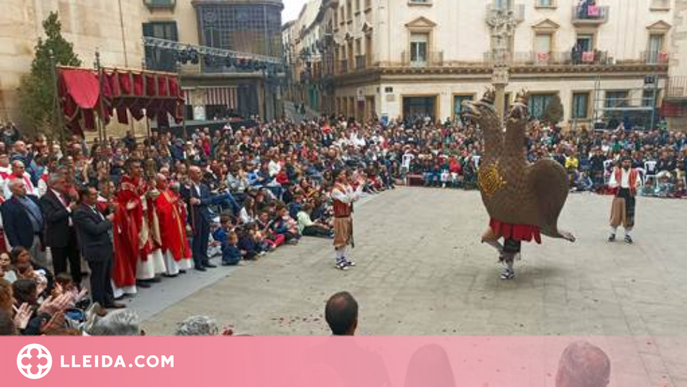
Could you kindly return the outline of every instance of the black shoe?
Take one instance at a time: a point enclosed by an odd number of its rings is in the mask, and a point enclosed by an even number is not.
[[[170,274],[163,273],[162,276],[166,278],[174,278],[178,277],[178,274],[168,275]]]
[[[187,271],[185,270],[179,270],[179,273],[182,274],[186,274]]]
[[[140,288],[150,288],[151,286],[151,285],[143,281],[139,280],[137,281],[136,282],[136,286]]]
[[[205,262],[204,264],[203,262],[203,266],[206,268],[216,268],[217,266],[209,262]]]
[[[144,280],[147,282],[150,283],[159,283],[161,282],[161,278],[159,277],[155,277],[148,280]]]
[[[608,242],[614,242],[616,238],[616,235],[615,234],[611,234],[608,239]]]
[[[631,236],[627,235],[625,237],[625,242],[629,244],[633,244],[633,238],[632,240]]]
[[[193,268],[196,268],[194,269],[198,271],[205,272],[207,270],[204,266],[200,265],[197,265]]]

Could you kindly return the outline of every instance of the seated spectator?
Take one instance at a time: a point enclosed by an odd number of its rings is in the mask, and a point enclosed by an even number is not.
[[[11,264],[11,259],[9,253],[3,251],[0,255],[0,278],[3,278],[9,282],[12,283],[17,280],[16,268]]]
[[[594,184],[592,180],[588,171],[583,171],[579,176],[575,185],[578,191],[592,191],[594,186]]]
[[[235,226],[234,221],[233,223],[233,218],[230,214],[226,213],[222,213],[220,216],[220,226],[213,233],[213,239],[218,242],[219,242],[221,247],[227,240],[227,236],[234,230]]]
[[[238,242],[237,246],[240,252],[242,258],[246,260],[252,260],[256,259],[260,256],[261,250],[260,252],[258,244],[256,241],[255,233],[251,229],[251,224],[247,224],[249,225],[244,225],[238,234]]]
[[[296,194],[295,196],[294,194],[293,202],[289,203],[288,206],[288,213],[291,218],[295,219],[297,218],[297,214],[300,212],[303,205],[303,196],[300,194]]]
[[[333,236],[333,232],[332,228],[325,224],[315,222],[314,223],[310,217],[310,213],[312,210],[312,206],[306,203],[298,213],[297,215],[298,229],[299,234],[304,236],[325,237],[329,238]]]
[[[12,313],[4,309],[0,309],[0,336],[14,336],[18,334],[13,318]]]
[[[275,219],[273,224],[273,228],[274,232],[280,235],[283,235],[286,243],[293,244],[297,244],[300,237],[298,233],[297,224],[295,220],[288,215],[286,208],[283,204],[279,204],[276,209]]]
[[[674,185],[671,180],[672,176],[670,172],[663,171],[657,175],[657,183],[654,191],[654,195],[658,197],[665,198],[670,197],[673,193],[674,189]]]
[[[236,265],[240,262],[241,258],[241,251],[239,250],[238,243],[239,241],[236,232],[230,231],[227,236],[225,241],[222,244],[222,265],[225,266]]]
[[[260,212],[260,214],[258,219],[256,223],[257,227],[257,233],[258,237],[270,246],[269,250],[273,250],[285,243],[285,236],[275,233],[272,227],[274,222],[274,221],[270,219],[270,214],[266,211]]]
[[[334,336],[354,336],[358,326],[358,304],[351,294],[347,292],[340,292],[331,296],[326,305],[325,312],[325,318]]]
[[[606,387],[610,382],[610,376],[611,366],[609,358],[603,350],[589,343],[580,341],[572,343],[564,350],[559,361],[558,370],[556,376],[556,387]]]
[[[43,287],[48,293],[52,291],[54,278],[53,274],[47,269],[37,264],[32,258],[29,252],[29,250],[23,247],[14,247],[10,253],[11,264],[16,270],[17,278],[32,279],[45,286]]]

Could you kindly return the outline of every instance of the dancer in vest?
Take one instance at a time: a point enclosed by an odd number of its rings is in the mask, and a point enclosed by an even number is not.
[[[611,176],[609,183],[609,187],[614,190],[615,196],[612,203],[610,222],[611,229],[609,238],[609,242],[615,241],[618,227],[622,225],[625,231],[625,241],[629,244],[634,243],[630,233],[634,226],[637,189],[640,187],[641,183],[637,170],[631,167],[633,161],[628,157],[624,157],[621,162],[621,168],[616,167]]]
[[[355,266],[355,262],[346,259],[346,249],[349,244],[354,248],[353,235],[353,225],[351,216],[353,208],[353,203],[360,198],[365,181],[361,181],[356,190],[348,182],[346,171],[342,170],[335,170],[333,174],[334,184],[331,196],[333,202],[334,220],[334,240],[336,267],[341,270],[348,270],[349,267]]]

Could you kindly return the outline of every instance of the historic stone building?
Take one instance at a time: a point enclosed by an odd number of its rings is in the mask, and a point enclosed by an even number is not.
[[[43,34],[41,23],[51,11],[57,11],[62,22],[64,37],[74,43],[74,48],[85,67],[93,67],[96,49],[100,52],[102,65],[108,67],[141,68],[182,73],[182,84],[187,100],[187,118],[202,120],[233,113],[245,116],[255,115],[271,118],[281,114],[279,79],[275,74],[268,75],[263,69],[241,68],[233,63],[188,57],[184,64],[177,65],[179,56],[169,49],[144,48],[143,37],[148,36],[190,45],[199,45],[277,58],[282,58],[281,24],[282,0],[2,0],[3,11],[0,15],[0,120],[20,121],[17,92],[21,76],[28,72],[37,38]]]
[[[104,66],[140,68],[142,62],[143,52],[141,41],[141,0],[3,0],[0,16],[0,120],[20,121],[17,91],[21,77],[29,72],[36,40],[43,34],[42,21],[53,11],[58,11],[62,24],[64,37],[74,43],[74,48],[84,66],[92,67],[95,57],[95,50],[101,53],[101,61]]]
[[[281,13],[283,8],[282,0],[143,0],[144,8],[142,26],[144,36],[174,41],[184,44],[196,45],[282,59]],[[246,117],[255,115],[271,119],[281,114],[281,91],[279,78],[260,69],[244,68],[233,62],[191,55],[177,66],[175,54],[170,50],[146,48],[146,61],[148,68],[167,71],[180,71],[187,102],[187,119],[203,120],[235,114]]]
[[[334,89],[333,104],[328,109],[326,97],[319,100],[319,108],[326,111],[336,110],[360,118],[376,115],[382,118],[429,116],[438,119],[452,118],[459,113],[462,100],[480,95],[493,79],[493,64],[501,62],[509,69],[503,104],[511,104],[519,88],[530,90],[532,114],[540,116],[554,95],[558,95],[564,107],[564,123],[576,126],[606,120],[610,117],[630,117],[640,125],[649,126],[654,106],[660,107],[667,92],[668,75],[685,75],[680,31],[685,24],[678,25],[684,16],[685,0],[598,0],[595,6],[579,6],[579,0],[472,0],[450,1],[424,0],[330,0],[322,6],[321,51],[332,53],[334,64],[331,75]],[[326,91],[328,74],[325,68],[321,89]],[[502,46],[506,49],[497,56],[495,50]]]

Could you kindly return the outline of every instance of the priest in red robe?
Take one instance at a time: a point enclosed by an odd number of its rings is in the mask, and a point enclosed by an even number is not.
[[[135,294],[137,285],[141,287],[149,287],[149,285],[136,280],[148,280],[154,278],[154,273],[164,272],[164,262],[160,251],[158,248],[159,257],[154,254],[149,242],[147,203],[147,197],[150,187],[142,176],[143,171],[140,161],[131,158],[127,163],[127,174],[121,177],[119,190],[116,197],[117,207],[115,214],[113,240],[114,238],[115,257],[113,267],[113,287],[115,299],[125,294]]]
[[[166,177],[162,174],[156,174],[156,184],[159,194],[155,201],[155,209],[158,217],[162,249],[164,256],[167,276],[174,277],[181,271],[187,270],[193,267],[192,252],[188,240],[186,232],[186,216],[184,203],[176,193],[169,188],[169,183]]]

